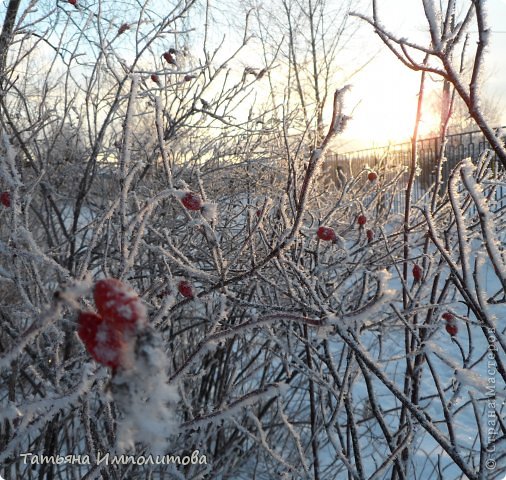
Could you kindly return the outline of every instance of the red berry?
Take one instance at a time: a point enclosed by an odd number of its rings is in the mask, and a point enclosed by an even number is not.
[[[181,201],[184,206],[189,210],[196,211],[201,209],[203,205],[201,197],[197,194],[192,192],[187,192],[183,197]]]
[[[260,209],[259,208],[256,212],[256,216],[259,217],[262,215],[262,210]]]
[[[106,366],[113,368],[119,367],[123,362],[123,358],[126,350],[127,344],[121,332],[112,325],[105,321],[99,316],[91,312],[82,312],[79,316],[78,322],[79,322],[78,334],[91,356],[98,362]]]
[[[127,23],[125,23],[121,25],[118,30],[118,35],[120,35],[124,33],[126,31],[130,29],[130,25]]]
[[[360,226],[366,225],[367,219],[364,215],[360,215],[357,217],[357,221]]]
[[[317,231],[317,234],[318,238],[324,241],[334,241],[336,240],[336,236],[335,232],[332,228],[328,227],[320,226]]]
[[[156,74],[151,74],[150,79],[151,77],[151,80],[155,83],[160,84],[160,80],[158,75]]]
[[[170,51],[168,51],[162,54],[163,57],[168,63],[172,65],[176,65],[175,59]]]
[[[113,278],[109,278],[98,281],[95,286],[93,294],[96,306],[102,317],[122,331],[126,330],[133,332],[137,326],[141,326],[145,325],[147,321],[145,308],[140,299],[133,289],[119,280]]]
[[[0,202],[7,208],[11,206],[11,201],[10,192],[6,191],[0,193]]]
[[[412,271],[413,277],[416,282],[418,282],[422,279],[423,269],[417,264],[416,263],[413,267]]]
[[[372,182],[376,180],[378,178],[377,174],[373,171],[372,171],[370,172],[369,172],[368,176],[368,180]]]
[[[117,330],[114,326],[104,321],[98,326],[96,334],[96,344],[90,351],[90,353],[97,362],[112,368],[117,368],[125,363],[124,359],[128,346],[124,336],[121,331]]]
[[[450,312],[446,312],[442,314],[442,318],[447,321],[450,322],[453,320],[454,320],[454,315]]]
[[[77,0],[67,0],[69,4],[73,5],[73,6],[77,7]]]
[[[182,296],[186,297],[187,298],[193,298],[194,296],[192,285],[187,281],[183,280],[179,282],[178,286],[178,290]]]
[[[99,324],[103,322],[102,317],[92,312],[80,312],[78,320],[79,325],[78,330],[78,334],[81,339],[86,346],[95,344],[96,338],[96,332]]]
[[[195,79],[196,77],[193,75],[188,75],[188,74],[184,76],[184,81],[187,82],[188,82]]]
[[[191,284],[191,283],[186,280],[181,280],[178,285],[177,288],[180,294],[187,298],[193,298],[193,288]]]
[[[368,242],[372,242],[374,238],[374,234],[373,230],[368,229],[366,232],[366,237],[367,235]]]
[[[446,331],[452,336],[455,336],[458,332],[458,328],[456,324],[452,323],[448,323],[445,327]]]

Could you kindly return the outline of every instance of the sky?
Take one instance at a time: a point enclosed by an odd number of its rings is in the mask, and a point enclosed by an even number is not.
[[[358,34],[357,45],[351,50],[361,57],[368,54],[375,57],[368,66],[350,81],[354,87],[348,98],[348,106],[353,112],[353,118],[344,135],[344,147],[352,149],[375,145],[384,145],[390,142],[399,142],[409,138],[413,130],[420,79],[420,73],[411,71],[401,64],[374,33],[371,27],[367,27]],[[488,21],[492,31],[486,63],[482,96],[491,96],[502,111],[502,125],[506,125],[506,57],[504,53],[506,45],[506,0],[488,0],[486,4],[488,12]],[[427,38],[427,33],[421,0],[407,0],[403,2],[392,0],[378,0],[380,20],[388,30],[411,40]],[[422,119],[421,134],[430,131],[437,119],[435,115],[428,112]],[[371,15],[371,9],[366,6],[361,13]],[[433,88],[441,89],[440,83],[432,83]],[[471,41],[470,46],[475,45],[475,41]],[[354,62],[360,61],[358,56]],[[477,36],[471,38],[476,41]]]
[[[346,112],[353,116],[339,142],[339,148],[347,151],[407,141],[412,136],[420,81],[420,73],[409,70],[390,52],[370,26],[362,21],[362,26],[339,56],[339,61],[345,70],[341,78],[337,78],[331,88],[341,88],[347,71],[350,72],[370,60],[369,64],[357,74],[347,81],[352,87],[346,98]],[[506,125],[506,33],[506,0],[486,0],[488,22],[492,32],[484,69],[482,97],[493,98],[493,102],[502,112],[501,124]],[[430,40],[423,8],[422,0],[377,0],[380,21],[389,31],[413,41],[417,41],[424,46],[428,46]],[[427,136],[436,130],[439,122],[439,116],[434,109],[426,108],[420,126],[420,136]],[[261,65],[263,58],[247,47],[239,58],[239,63]],[[429,75],[426,95],[429,99],[442,89],[441,79]],[[357,1],[353,6],[358,12],[368,16],[372,16],[372,0]],[[468,51],[475,47],[477,38],[476,25],[473,21]],[[468,0],[458,0],[458,4],[468,5]],[[331,116],[328,107],[327,120]]]
[[[371,27],[364,23],[346,47],[339,60],[345,72],[342,78],[337,78],[331,88],[342,88],[346,70],[352,71],[369,60],[370,64],[348,81],[352,88],[346,98],[346,112],[353,117],[342,137],[341,149],[349,150],[406,141],[412,134],[417,102],[420,74],[404,67],[384,45]],[[506,125],[506,33],[506,0],[487,0],[488,20],[492,32],[486,64],[485,81],[482,96],[491,97],[502,112],[501,124]],[[377,0],[381,22],[388,30],[411,40],[419,41],[424,45],[428,45],[428,34],[421,0]],[[238,32],[234,18],[239,18],[242,9],[237,6],[237,11],[226,11],[215,5],[230,22],[227,28],[213,33],[218,44],[227,35],[223,55],[227,58],[242,40],[242,32]],[[258,50],[245,48],[235,65],[236,76],[241,77],[245,65],[263,66],[263,60]],[[433,130],[438,118],[427,110],[421,124],[421,136]],[[372,15],[371,0],[357,0],[354,6],[363,14]],[[131,12],[118,12],[117,24],[135,19]],[[265,80],[258,83],[258,88],[268,88]],[[440,90],[442,83],[432,83],[432,88]],[[129,45],[118,53],[128,55]],[[174,43],[170,38],[166,43],[167,48]],[[71,11],[74,16],[82,13]],[[263,96],[259,90],[256,96]],[[217,85],[215,89],[221,89],[221,85]],[[200,50],[195,54],[202,55]]]

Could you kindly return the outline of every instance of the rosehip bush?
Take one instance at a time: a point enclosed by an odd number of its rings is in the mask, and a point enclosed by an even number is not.
[[[334,98],[335,111],[325,136],[325,116],[313,115],[314,95],[285,102],[274,96],[287,90],[275,78],[286,78],[284,56],[298,46],[280,42],[279,54],[255,56],[273,63],[243,70],[236,60],[220,65],[220,53],[196,47],[214,21],[211,1],[205,25],[192,35],[191,1],[170,3],[170,12],[159,12],[157,6],[129,5],[119,14],[114,4],[70,1],[77,9],[56,9],[57,17],[42,17],[45,25],[58,25],[55,48],[43,50],[54,75],[42,78],[30,48],[48,35],[31,22],[36,10],[16,16],[12,48],[7,48],[1,109],[4,114],[0,176],[4,188],[23,193],[19,210],[2,213],[0,252],[1,381],[0,464],[10,478],[163,478],[177,473],[181,478],[414,478],[479,478],[487,450],[483,428],[484,393],[467,395],[479,382],[465,377],[469,366],[479,371],[489,352],[497,364],[498,389],[504,370],[502,342],[477,340],[500,326],[502,231],[506,211],[496,199],[503,178],[489,156],[487,163],[458,165],[445,192],[445,179],[419,201],[406,185],[406,172],[419,187],[415,154],[410,173],[389,153],[369,167],[352,162],[338,174],[339,185],[329,182],[321,166],[332,154],[327,140],[344,127],[345,113],[339,91]],[[172,444],[162,451],[184,455],[190,447],[208,455],[207,465],[152,466],[108,465],[35,465],[24,465],[17,452],[41,452],[51,455],[127,450],[135,456],[161,450],[167,435]],[[451,305],[457,318],[471,317],[457,340],[447,341],[457,325],[440,316],[440,305]],[[427,51],[451,52],[454,27],[439,30]],[[273,82],[267,109],[244,99],[248,89],[263,88]],[[308,2],[290,2],[297,29],[314,16],[303,11]],[[340,17],[323,15],[323,2],[315,2],[314,17],[323,22]],[[102,278],[93,287],[96,312],[83,290],[90,291],[92,278]],[[123,14],[134,28],[120,35]],[[139,433],[123,444],[117,439],[136,429]],[[301,69],[303,92],[308,85],[305,68]],[[180,51],[167,50],[167,41],[175,41]],[[90,357],[114,372],[83,360]],[[237,116],[247,103],[250,114]],[[499,282],[486,282],[491,271]],[[259,221],[252,212],[266,211]],[[409,271],[416,260],[421,271]]]

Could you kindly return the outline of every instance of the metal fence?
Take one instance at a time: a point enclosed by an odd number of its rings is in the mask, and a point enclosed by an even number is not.
[[[343,177],[356,176],[366,169],[375,170],[382,173],[382,182],[396,181],[398,185],[398,192],[395,199],[395,210],[400,211],[404,202],[404,194],[408,179],[412,152],[411,142],[402,143],[331,155],[326,156],[326,171],[329,179],[339,186]],[[447,136],[444,154],[446,160],[442,165],[442,189],[445,187],[452,169],[462,160],[469,157],[475,160],[490,146],[481,131],[472,131]],[[417,143],[419,173],[416,178],[413,190],[413,198],[416,202],[433,187],[436,181],[437,160],[441,149],[441,137],[419,139]],[[496,199],[506,203],[506,185],[501,185],[496,192]],[[500,163],[494,153],[489,166],[496,171],[502,168]]]

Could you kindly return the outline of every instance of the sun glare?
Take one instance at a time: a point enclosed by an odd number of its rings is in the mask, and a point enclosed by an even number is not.
[[[396,95],[397,100],[387,95],[382,98],[378,98],[376,102],[357,106],[347,132],[348,136],[366,141],[370,144],[383,145],[390,143],[399,143],[409,140],[413,134],[417,105],[416,98],[412,94]],[[426,110],[422,112],[422,116],[419,126],[419,137],[430,136],[436,132],[440,120],[435,113]]]
[[[379,146],[407,141],[412,137],[415,123],[420,77],[418,73],[407,71],[396,64],[394,59],[384,55],[372,66],[367,74],[360,75],[354,80],[350,98],[346,101],[352,110],[352,118],[345,133],[347,138],[356,140],[368,147],[374,145]],[[419,137],[431,136],[438,129],[439,121],[437,114],[430,109],[428,103],[425,102],[421,121],[419,125]],[[427,83],[427,90],[436,87]]]

